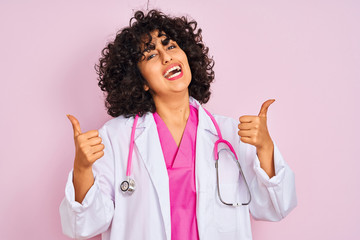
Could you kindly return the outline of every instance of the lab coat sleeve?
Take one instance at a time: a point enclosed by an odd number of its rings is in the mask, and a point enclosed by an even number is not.
[[[61,203],[59,208],[63,233],[71,238],[80,239],[86,239],[104,232],[107,230],[111,223],[114,212],[114,192],[113,185],[114,179],[113,164],[113,156],[110,141],[106,129],[106,124],[99,130],[99,134],[102,139],[102,143],[105,145],[104,156],[96,161],[93,165],[93,172],[95,180],[93,185],[87,193],[81,204],[75,201],[75,194],[73,182],[73,170],[69,174],[65,189],[65,197]]]
[[[257,220],[278,221],[284,218],[291,210],[295,208],[297,204],[297,200],[295,188],[295,177],[293,172],[284,160],[277,146],[274,141],[274,157],[275,175],[271,179],[260,166],[260,162],[256,153],[256,147],[240,142],[241,146],[246,148],[245,159],[247,168],[244,174],[250,180],[249,185],[252,196],[252,200],[250,204],[250,211],[253,217]]]

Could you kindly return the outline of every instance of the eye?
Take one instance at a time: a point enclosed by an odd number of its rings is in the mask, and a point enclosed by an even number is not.
[[[175,45],[172,45],[167,48],[170,50],[174,48],[176,48],[176,46]]]
[[[147,59],[147,60],[151,60],[154,56],[155,58],[155,54],[152,54],[148,56]]]

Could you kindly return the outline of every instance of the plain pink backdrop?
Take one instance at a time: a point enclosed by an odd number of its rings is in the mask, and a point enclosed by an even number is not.
[[[177,16],[186,15],[195,19],[203,30],[204,40],[215,60],[216,80],[212,87],[212,98],[206,106],[212,112],[237,118],[242,115],[257,115],[263,101],[272,98],[277,99],[268,110],[268,123],[271,136],[296,174],[298,206],[287,218],[277,223],[253,221],[253,239],[301,240],[306,239],[359,239],[360,192],[358,147],[360,130],[359,126],[360,54],[360,1],[313,0],[229,1],[185,0],[181,1],[151,0],[149,8],[155,7]],[[0,3],[1,102],[0,211],[0,239],[32,240],[47,239],[68,239],[62,235],[58,207],[63,197],[66,178],[73,164],[74,152],[72,127],[65,114],[73,114],[79,119],[83,131],[100,128],[108,119],[94,69],[102,49],[108,41],[112,40],[116,32],[127,24],[135,9],[146,9],[146,1],[131,0],[121,1],[52,1],[4,1]]]

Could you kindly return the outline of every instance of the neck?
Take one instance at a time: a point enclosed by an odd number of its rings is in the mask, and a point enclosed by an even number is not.
[[[153,97],[156,108],[156,111],[161,118],[165,123],[168,123],[177,125],[181,125],[186,124],[188,118],[190,113],[189,101],[189,97],[188,92],[183,96],[181,96],[177,97],[173,96],[169,98],[165,98]]]

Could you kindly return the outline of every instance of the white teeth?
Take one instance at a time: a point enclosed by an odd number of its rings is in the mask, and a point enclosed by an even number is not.
[[[167,78],[169,79],[177,76],[181,74],[181,72],[178,72],[174,74]]]
[[[175,66],[171,68],[164,74],[164,77],[168,76],[166,75],[168,74],[172,71],[177,69],[180,70],[181,70],[180,66]],[[174,76],[176,74],[175,72]]]

